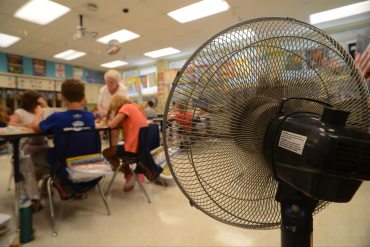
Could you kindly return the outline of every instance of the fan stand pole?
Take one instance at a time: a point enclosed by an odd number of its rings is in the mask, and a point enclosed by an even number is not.
[[[293,188],[288,185],[283,183],[279,183],[278,191],[275,199],[281,203],[281,216],[282,220],[281,231],[281,247],[313,247],[312,240],[313,221],[312,214],[317,204],[317,201],[310,198]]]

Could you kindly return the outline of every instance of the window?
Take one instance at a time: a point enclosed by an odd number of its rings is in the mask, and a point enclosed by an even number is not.
[[[129,96],[133,96],[138,95],[139,92],[138,91],[136,86],[135,85],[135,77],[136,79],[139,75],[139,70],[129,70],[131,71],[127,71],[123,72],[123,76],[128,90],[128,94]]]
[[[185,63],[186,63],[187,59],[182,59],[184,60],[179,60],[171,62],[170,61],[168,65],[169,69],[181,69]]]
[[[139,72],[140,76],[140,79],[141,91],[143,95],[154,94],[158,93],[157,92],[157,81],[156,77],[157,73],[157,69],[156,66],[151,66],[149,67],[141,68]]]

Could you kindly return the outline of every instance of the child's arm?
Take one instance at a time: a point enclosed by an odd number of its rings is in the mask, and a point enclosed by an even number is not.
[[[32,129],[36,131],[40,131],[40,129],[39,125],[41,121],[43,118],[43,111],[41,107],[42,106],[37,106],[37,108],[35,110],[35,118],[33,122],[31,128],[32,126]]]
[[[8,125],[15,126],[20,126],[20,116],[16,113],[12,114],[10,117],[10,121],[9,119]]]
[[[109,128],[114,128],[118,127],[121,122],[123,121],[126,116],[126,115],[122,113],[118,113],[108,124]]]

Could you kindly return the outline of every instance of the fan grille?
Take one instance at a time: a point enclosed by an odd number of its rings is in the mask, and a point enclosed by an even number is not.
[[[247,228],[262,229],[270,229],[280,226],[280,205],[275,200],[277,184],[267,167],[262,152],[262,144],[266,127],[276,111],[279,101],[284,97],[307,97],[327,102],[338,108],[351,112],[348,123],[366,130],[368,122],[367,101],[368,94],[366,85],[350,57],[337,42],[315,27],[302,22],[286,18],[263,18],[240,23],[221,32],[211,38],[193,54],[175,79],[166,106],[165,121],[167,125],[164,134],[166,154],[176,181],[183,192],[195,206],[212,217],[229,224]],[[307,110],[320,113],[322,109],[316,104],[293,102],[288,106],[288,110]],[[314,212],[320,211],[327,203],[321,201]]]

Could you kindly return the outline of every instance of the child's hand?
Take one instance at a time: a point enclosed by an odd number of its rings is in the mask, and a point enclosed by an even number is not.
[[[41,105],[38,105],[35,109],[35,115],[38,116],[43,116],[44,111]]]
[[[40,97],[37,101],[39,105],[40,106],[44,108],[49,106],[48,105],[44,98],[42,97]]]

